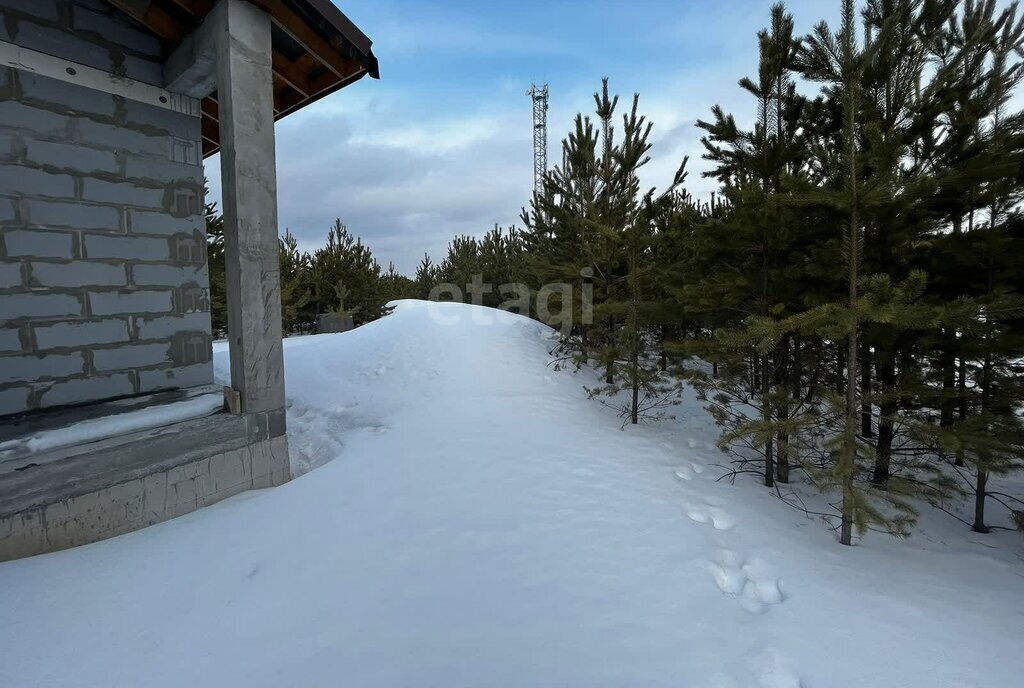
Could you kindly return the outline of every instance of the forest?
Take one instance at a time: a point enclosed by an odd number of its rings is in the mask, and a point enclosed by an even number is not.
[[[639,94],[620,102],[605,79],[594,96],[593,113],[577,115],[561,146],[560,160],[524,209],[518,225],[453,239],[440,263],[426,255],[412,278],[381,267],[370,250],[338,220],[320,249],[302,252],[290,232],[280,243],[283,324],[286,334],[311,333],[320,313],[351,314],[357,326],[383,316],[391,299],[436,297],[441,284],[525,284],[535,291],[550,283],[566,283],[589,299],[575,299],[557,322],[530,311],[564,333],[554,358],[563,366],[595,366],[604,382],[589,391],[631,425],[669,417],[686,384],[697,392],[721,428],[719,442],[732,478],[749,473],[780,495],[780,485],[801,482],[828,496],[825,518],[845,545],[870,529],[909,536],[921,508],[938,508],[978,533],[1024,523],[1024,495],[1003,491],[1024,466],[1024,151],[1024,113],[1018,107],[1024,64],[1024,16],[988,0],[869,0],[859,11],[852,0],[841,0],[841,20],[799,37],[783,4],[774,5],[756,41],[760,59],[737,85],[751,100],[756,116],[747,122],[715,105],[697,125],[716,191],[705,199],[688,194],[686,159],[668,188],[646,189],[639,178],[652,153],[653,124],[643,113]],[[222,218],[208,205],[207,218],[214,332],[225,332]],[[482,305],[501,307],[501,290],[484,295]]]

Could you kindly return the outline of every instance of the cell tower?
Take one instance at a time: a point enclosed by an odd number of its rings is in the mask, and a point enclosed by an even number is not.
[[[539,88],[535,82],[526,94],[531,97],[533,106],[533,134],[534,156],[534,175],[535,191],[539,194],[543,192],[544,178],[547,171],[547,116],[549,91],[547,83]]]

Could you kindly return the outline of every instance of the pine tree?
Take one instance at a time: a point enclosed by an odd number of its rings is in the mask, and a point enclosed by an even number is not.
[[[447,255],[437,268],[437,275],[439,282],[452,284],[463,292],[463,298],[465,298],[468,285],[472,285],[475,277],[482,282],[482,278],[479,243],[476,237],[468,235],[455,236],[449,244]]]
[[[1006,179],[993,179],[985,190],[988,203],[988,225],[983,234],[986,280],[982,306],[981,332],[979,337],[981,365],[977,382],[979,389],[979,420],[989,436],[983,444],[965,452],[976,470],[974,531],[986,533],[985,512],[988,479],[991,472],[1003,473],[1020,466],[1024,429],[1019,413],[1024,367],[1020,361],[1020,344],[1005,327],[1003,314],[1018,319],[1024,310],[1024,302],[1018,297],[1008,294],[1006,286],[998,283],[997,251],[1005,246],[1002,224],[1007,211],[1021,196],[1021,187]],[[1007,105],[1013,90],[1024,75],[1024,63],[1012,59],[1024,55],[1024,18],[1017,22],[1015,5],[1006,9],[997,22],[998,34],[991,46],[992,60],[987,96],[992,105],[991,128],[988,135],[991,148],[1004,153],[1012,145],[1007,139],[1024,131],[1020,117],[1008,123],[1005,119]],[[1013,157],[1020,161],[1019,149]]]
[[[391,309],[386,306],[387,298],[382,289],[381,269],[368,247],[347,231],[347,227],[338,219],[329,231],[326,245],[314,251],[311,257],[310,279],[311,283],[311,304],[316,313],[329,313],[335,309],[337,296],[335,289],[340,282],[344,283],[349,295],[349,306],[358,309],[353,319],[357,326],[387,315]]]
[[[306,309],[311,300],[311,287],[309,283],[310,258],[308,253],[299,251],[297,240],[287,228],[285,236],[279,240],[279,254],[283,331],[289,334],[311,331],[313,324],[313,315]]]
[[[858,396],[858,340],[860,325],[857,311],[862,251],[861,185],[858,178],[861,163],[859,159],[859,122],[862,109],[864,56],[857,43],[854,0],[842,0],[841,25],[835,33],[823,22],[816,26],[813,34],[807,38],[801,54],[801,71],[806,78],[827,84],[833,88],[841,104],[842,124],[838,162],[842,169],[843,187],[837,198],[847,213],[845,243],[848,296],[845,306],[846,352],[845,403],[842,433],[835,445],[836,461],[830,476],[841,492],[841,511],[840,543],[850,546],[855,523],[863,527],[864,521],[858,513],[858,497],[855,487],[860,446],[857,439],[860,407]]]
[[[950,22],[938,50],[948,78],[948,93],[939,117],[943,137],[930,151],[941,166],[936,177],[941,192],[936,205],[952,228],[934,239],[931,266],[939,276],[939,298],[950,304],[955,316],[949,320],[938,345],[942,391],[936,394],[941,410],[940,428],[915,425],[917,440],[938,445],[942,453],[955,457],[953,463],[975,471],[969,488],[974,492],[974,531],[987,532],[985,512],[990,475],[1016,469],[1019,455],[1021,389],[1018,362],[1022,348],[1015,322],[1019,321],[1020,285],[1013,282],[1021,267],[1021,246],[1013,238],[1021,191],[1022,113],[1008,111],[1009,100],[1022,77],[1020,57],[1024,23],[1016,18],[1016,4],[998,11],[993,3],[967,4],[958,21]],[[956,467],[957,477],[966,474]]]
[[[614,297],[601,304],[599,313],[608,316],[609,322],[621,322],[612,345],[613,353],[606,353],[598,360],[607,360],[620,353],[625,354],[625,361],[614,361],[606,373],[606,385],[591,393],[614,397],[626,391],[630,400],[622,408],[623,414],[634,426],[643,418],[661,418],[664,407],[676,404],[681,390],[679,384],[663,373],[656,334],[665,317],[664,308],[651,297],[657,294],[661,268],[655,261],[656,219],[664,214],[663,208],[671,202],[676,187],[685,177],[685,160],[675,178],[675,184],[655,199],[653,188],[641,197],[637,171],[649,161],[651,123],[638,113],[639,97],[634,96],[630,112],[623,119],[623,141],[616,151],[606,151],[615,158],[621,191],[625,199],[625,225],[621,228],[601,227],[606,234],[606,244],[619,253],[624,267],[623,284]],[[606,87],[601,101],[608,103]]]
[[[416,297],[422,299],[429,299],[432,291],[439,281],[437,272],[437,268],[433,263],[429,255],[425,254],[417,267],[414,280]]]
[[[621,267],[610,239],[621,224],[612,216],[613,200],[618,195],[613,187],[615,167],[613,117],[619,98],[609,96],[607,82],[604,78],[601,93],[594,93],[595,106],[601,126],[599,131],[588,116],[577,114],[574,129],[562,143],[563,163],[546,175],[542,192],[535,194],[528,212],[525,208],[521,218],[525,228],[524,244],[531,257],[527,268],[532,275],[534,285],[564,282],[572,284],[578,294],[585,287],[593,291],[596,323],[581,324],[578,299],[574,299],[573,323],[578,324],[562,343],[578,363],[584,363],[597,354],[603,357],[599,364],[606,370],[605,383],[614,383],[614,365],[617,355],[614,344],[616,326],[614,313],[596,314],[604,302],[610,300],[616,287],[622,284]],[[562,312],[562,304],[555,304],[555,312]],[[548,323],[566,329],[564,323]]]
[[[223,217],[217,210],[216,203],[206,203],[204,209],[207,244],[207,260],[209,273],[211,322],[212,332],[215,337],[227,335],[227,327],[226,267],[224,249],[224,222]]]
[[[793,38],[793,20],[782,5],[772,7],[770,26],[758,34],[758,72],[740,84],[758,106],[750,128],[716,105],[703,127],[705,154],[719,187],[706,202],[674,190],[662,197],[640,193],[634,168],[649,155],[644,123],[627,113],[618,127],[619,102],[604,82],[595,97],[595,115],[577,116],[563,146],[562,162],[549,172],[523,215],[524,231],[456,238],[443,265],[445,275],[465,284],[470,272],[488,281],[569,282],[577,294],[592,291],[594,322],[585,322],[578,298],[563,340],[563,353],[579,364],[594,363],[604,375],[604,387],[631,422],[642,419],[647,398],[661,398],[670,376],[691,380],[723,430],[720,443],[744,472],[755,470],[766,484],[808,480],[827,494],[838,493],[839,541],[876,527],[905,535],[915,518],[915,499],[923,496],[940,506],[957,490],[974,495],[974,529],[987,530],[986,509],[1003,503],[1024,523],[1014,501],[991,486],[991,477],[1020,469],[1024,393],[1024,220],[1019,209],[1024,192],[1024,115],[1011,109],[1021,76],[1024,26],[1012,5],[958,0],[861,0],[842,0],[842,22],[835,31],[822,22],[804,39]],[[426,258],[417,275],[421,289],[442,277]],[[797,90],[804,81],[821,86],[810,99]],[[694,354],[710,365],[675,365]]]
[[[536,285],[554,282],[570,283],[576,296],[593,293],[593,323],[585,322],[583,309],[589,306],[582,297],[572,299],[572,323],[550,323],[563,326],[565,348],[578,364],[593,360],[604,373],[605,386],[594,392],[614,395],[628,387],[631,399],[626,416],[638,423],[646,394],[657,398],[655,375],[647,375],[648,351],[656,345],[651,333],[660,329],[653,316],[649,294],[655,294],[652,239],[655,231],[654,219],[671,200],[674,188],[683,178],[681,168],[671,187],[656,200],[652,191],[641,196],[637,173],[649,160],[651,123],[639,113],[639,96],[634,96],[630,110],[623,115],[621,133],[613,125],[620,97],[611,94],[605,78],[600,91],[594,94],[596,125],[586,115],[576,115],[573,132],[563,141],[563,163],[546,176],[543,191],[534,195],[530,209],[521,214],[525,229],[518,237],[524,254],[523,271]],[[660,361],[653,362],[660,375]]]
[[[527,280],[525,245],[521,234],[514,226],[506,230],[496,225],[493,229],[486,233],[478,242],[478,258],[483,284],[488,285],[489,289],[483,296],[483,304],[490,307],[497,307],[503,304],[507,298],[515,298],[517,294],[511,285],[525,284]],[[524,315],[531,314],[525,311]]]
[[[752,131],[741,131],[733,117],[714,107],[714,122],[697,122],[708,133],[703,139],[705,158],[717,164],[706,176],[716,177],[723,185],[729,208],[722,221],[731,237],[731,262],[735,270],[756,279],[731,280],[729,291],[721,293],[729,301],[716,303],[715,308],[728,306],[748,315],[777,318],[798,307],[799,294],[786,288],[794,276],[791,269],[801,237],[789,204],[785,199],[792,185],[790,180],[806,152],[798,132],[805,101],[797,95],[791,75],[800,43],[793,38],[793,20],[780,2],[771,8],[771,27],[758,33],[760,57],[757,79],[743,78],[738,84],[757,100],[757,121]],[[779,420],[777,435],[757,431],[748,447],[762,456],[764,484],[771,487],[777,478],[789,482],[790,445],[786,421],[797,410],[791,402],[793,368],[790,364],[791,351],[797,345],[788,337],[771,350],[755,351],[748,336],[733,332],[713,340],[719,347],[712,354],[719,363],[728,362],[750,380],[749,392],[729,377],[702,386],[704,399],[714,399],[715,412],[730,438],[745,436],[743,425],[762,429]],[[736,409],[749,403],[756,408],[757,420]],[[732,322],[732,328],[743,328],[742,322]],[[718,275],[708,275],[711,280],[721,280]]]
[[[382,297],[386,303],[397,300],[419,298],[419,290],[418,286],[414,280],[398,272],[393,262],[389,262],[388,269],[381,277],[381,285]]]

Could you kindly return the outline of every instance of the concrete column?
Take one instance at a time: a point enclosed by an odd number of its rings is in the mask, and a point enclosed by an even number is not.
[[[270,16],[244,0],[221,0],[205,21],[214,21],[217,57],[216,79],[219,110],[228,312],[232,386],[240,393],[242,412],[257,416],[261,435],[272,437],[285,433],[284,413],[285,403],[278,242]]]

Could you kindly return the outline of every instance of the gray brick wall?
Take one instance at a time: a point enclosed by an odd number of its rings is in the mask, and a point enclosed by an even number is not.
[[[10,42],[119,75],[159,86],[162,80],[161,47],[158,39],[140,27],[104,0],[0,0],[0,10],[3,14],[3,26]]]
[[[200,157],[200,121],[196,116],[133,101],[6,67],[0,67],[0,415],[212,382],[208,280],[202,207],[203,175]],[[0,0],[5,35],[14,43],[151,83],[160,83],[160,43],[101,0]]]

